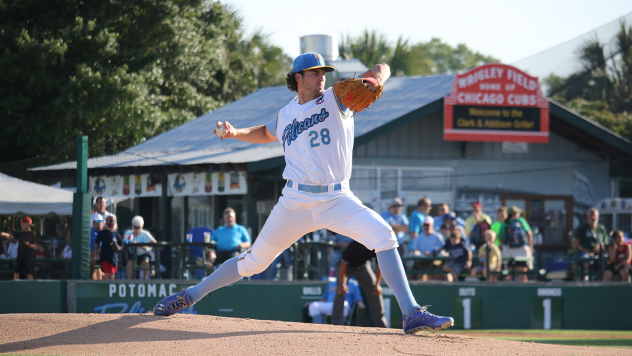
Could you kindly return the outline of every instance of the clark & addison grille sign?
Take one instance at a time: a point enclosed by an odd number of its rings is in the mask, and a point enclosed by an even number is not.
[[[473,69],[466,73],[456,76],[450,95],[444,99],[444,139],[450,141],[516,142],[548,143],[549,131],[549,102],[543,98],[537,78],[532,77],[513,67],[501,64],[488,64]]]

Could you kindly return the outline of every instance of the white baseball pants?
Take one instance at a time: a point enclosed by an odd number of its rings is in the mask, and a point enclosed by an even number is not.
[[[329,193],[309,193],[296,190],[296,181],[292,189],[286,186],[283,190],[283,195],[275,206],[253,245],[238,257],[238,271],[241,276],[250,276],[264,271],[280,253],[290,246],[305,234],[324,228],[349,237],[361,243],[370,250],[375,250],[376,253],[398,247],[397,240],[392,228],[374,211],[363,205],[359,199],[355,197],[349,189],[348,182],[343,182],[341,191],[333,191],[333,185],[329,185]]]
[[[316,301],[309,304],[308,311],[311,318],[320,314],[328,316],[332,315],[333,307],[334,303],[332,302],[320,301]],[[344,316],[342,317],[346,318],[350,311],[350,307],[347,301],[345,299],[344,304],[344,312],[343,310]]]

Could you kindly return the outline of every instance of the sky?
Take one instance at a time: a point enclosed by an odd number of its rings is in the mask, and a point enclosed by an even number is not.
[[[453,46],[463,43],[473,50],[499,59],[502,63],[511,64],[580,36],[632,12],[632,0],[529,0],[480,0],[476,1],[454,0],[431,1],[421,0],[333,0],[303,1],[281,0],[219,0],[236,8],[244,20],[247,35],[259,28],[269,34],[272,44],[281,47],[287,55],[293,58],[299,55],[299,36],[318,34],[334,34],[338,40],[343,36],[356,36],[366,29],[382,33],[394,43],[400,35],[409,39],[409,43],[426,42],[436,37]]]

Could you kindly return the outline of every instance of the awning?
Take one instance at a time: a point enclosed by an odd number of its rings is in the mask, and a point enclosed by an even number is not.
[[[72,215],[73,193],[66,190],[47,186],[22,180],[0,173],[0,215],[11,215],[21,213],[28,215],[47,215],[51,214],[64,215]]]

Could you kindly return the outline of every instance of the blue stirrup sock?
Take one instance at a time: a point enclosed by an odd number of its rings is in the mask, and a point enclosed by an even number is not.
[[[406,317],[415,312],[415,308],[417,304],[411,291],[406,276],[401,259],[396,248],[376,253],[379,266],[384,280],[393,292],[403,313]]]
[[[232,283],[239,281],[242,277],[238,271],[237,263],[238,257],[234,257],[225,262],[213,273],[195,286],[188,289],[188,293],[190,297],[191,302],[195,303],[203,298],[208,293]]]

